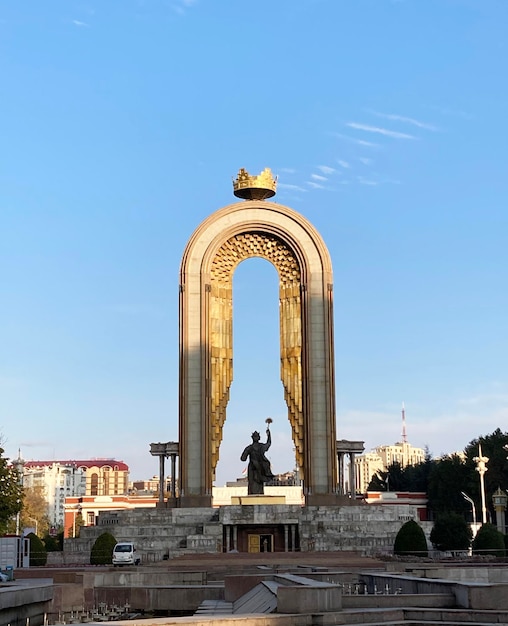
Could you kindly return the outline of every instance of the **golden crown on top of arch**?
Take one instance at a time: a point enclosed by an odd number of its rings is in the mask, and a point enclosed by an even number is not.
[[[270,168],[266,167],[259,175],[250,175],[245,168],[241,168],[238,173],[237,178],[233,180],[234,196],[248,200],[263,200],[275,196],[277,185],[277,177],[274,177]]]

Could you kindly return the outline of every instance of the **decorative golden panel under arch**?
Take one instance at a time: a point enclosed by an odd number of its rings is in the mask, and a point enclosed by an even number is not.
[[[211,363],[210,392],[211,458],[213,477],[219,460],[219,451],[233,374],[232,317],[232,284],[234,271],[239,263],[247,258],[258,257],[268,260],[276,267],[279,276],[281,376],[296,453],[297,464],[301,468],[304,462],[304,434],[302,396],[302,327],[301,304],[301,269],[294,253],[286,243],[272,234],[254,231],[234,235],[225,241],[217,251],[211,264],[209,303],[209,344]]]

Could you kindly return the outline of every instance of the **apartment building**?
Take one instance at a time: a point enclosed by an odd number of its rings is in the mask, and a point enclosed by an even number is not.
[[[355,471],[357,490],[361,493],[365,493],[371,480],[373,475],[380,471],[386,471],[388,467],[394,463],[398,463],[402,467],[419,464],[425,460],[425,449],[415,447],[406,441],[402,441],[391,445],[382,445],[375,448],[370,452],[359,456],[355,458]]]
[[[98,496],[126,495],[128,488],[129,467],[123,462],[112,459],[93,459],[83,460],[23,461],[23,488],[39,488],[47,503],[47,513],[51,526],[58,528],[63,527],[65,516],[65,500],[69,497]]]

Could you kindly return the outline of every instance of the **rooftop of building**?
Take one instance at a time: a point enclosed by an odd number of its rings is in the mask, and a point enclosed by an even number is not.
[[[120,461],[113,459],[91,459],[87,460],[33,460],[24,462],[24,468],[36,468],[54,466],[52,465],[68,466],[88,469],[93,467],[97,467],[101,468],[105,467],[109,467],[115,470],[122,471],[129,471],[128,465],[122,461]]]

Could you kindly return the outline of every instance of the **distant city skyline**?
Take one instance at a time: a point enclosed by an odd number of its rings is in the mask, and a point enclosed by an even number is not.
[[[193,232],[209,214],[234,201],[231,180],[242,166],[255,173],[267,166],[280,178],[275,201],[301,212],[322,235],[333,261],[337,439],[365,440],[366,451],[401,437],[400,406],[405,401],[408,441],[437,455],[463,449],[473,439],[508,425],[508,262],[506,81],[504,57],[508,3],[501,1],[302,0],[291,5],[260,0],[256,4],[182,0],[83,2],[77,0],[5,1],[0,8],[2,68],[0,186],[0,432],[7,457],[16,458],[19,448],[27,459],[113,457],[128,464],[133,480],[158,474],[157,460],[149,454],[150,442],[178,441],[178,293],[180,257]],[[234,378],[215,484],[220,486],[242,474],[240,456],[254,429],[264,433],[265,418],[273,417],[271,459],[276,474],[292,468],[294,455],[279,369],[278,287],[275,269],[261,259],[249,259],[239,265],[234,278]]]

